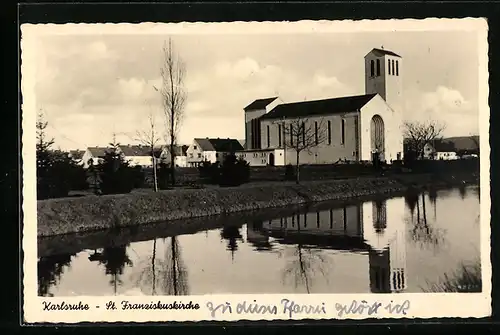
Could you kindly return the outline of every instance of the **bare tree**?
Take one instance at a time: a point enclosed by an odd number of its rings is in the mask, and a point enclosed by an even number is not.
[[[276,123],[282,125],[284,147],[294,150],[296,157],[296,183],[299,184],[300,180],[300,153],[304,151],[312,154],[312,149],[324,143],[327,138],[327,133],[325,123],[323,118],[319,119],[310,119],[306,117],[296,117],[292,119],[284,121],[277,121]]]
[[[171,38],[168,43],[164,43],[163,50],[163,57],[161,69],[162,86],[159,91],[161,95],[166,129],[166,142],[169,143],[170,159],[171,175],[172,185],[175,185],[175,164],[176,148],[179,130],[183,119],[185,103],[187,99],[187,93],[184,87],[184,81],[186,73],[185,65],[181,58],[175,53]]]
[[[157,145],[160,140],[160,135],[156,128],[156,123],[155,116],[153,112],[150,107],[148,118],[149,123],[147,129],[141,131],[137,131],[137,139],[141,143],[149,148],[149,152],[151,156],[152,165],[153,169],[153,187],[155,192],[159,191],[158,190],[157,175],[157,167],[155,153],[155,149]]]
[[[408,142],[409,149],[414,152],[417,158],[423,158],[425,146],[433,141],[442,139],[442,132],[445,130],[446,126],[436,121],[430,120],[432,121],[420,122],[416,121],[412,122],[410,121],[404,122],[403,127],[403,134]]]

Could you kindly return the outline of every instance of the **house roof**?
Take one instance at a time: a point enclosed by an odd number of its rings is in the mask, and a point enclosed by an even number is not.
[[[235,139],[205,138],[206,139],[198,138],[195,140],[203,151],[229,152],[234,151],[239,151],[243,150],[243,147],[239,141]]]
[[[185,145],[176,145],[175,147],[174,145],[175,156],[186,156],[187,154],[187,150],[189,146]],[[171,146],[167,145],[163,148],[168,151],[169,151],[170,147]]]
[[[435,141],[435,143],[433,145],[435,151],[438,152],[454,152],[457,150],[453,142],[446,140],[442,140],[444,141]]]
[[[386,55],[393,56],[397,57],[402,58],[401,56],[389,50],[381,49],[377,48],[373,48],[371,52],[378,56],[384,56]]]
[[[97,147],[88,147],[87,149],[91,154],[94,157],[104,157],[106,153],[111,151],[111,148],[103,147],[99,147],[95,146]]]
[[[70,150],[69,153],[70,157],[74,159],[82,159],[83,155],[84,155],[85,151],[81,150]]]
[[[452,137],[446,138],[445,141],[452,142],[457,150],[474,150],[478,149],[479,140],[479,136],[475,135],[477,136],[472,136]]]
[[[119,147],[124,156],[130,157],[135,156],[150,156],[151,154],[151,150],[149,146],[137,145],[120,145]]]
[[[244,110],[251,110],[264,109],[264,108],[278,98],[276,97],[270,97],[272,98],[268,98],[258,99],[254,101],[245,107]]]
[[[283,104],[277,106],[268,113],[263,115],[260,119],[273,119],[287,117],[296,117],[327,114],[338,114],[352,112],[358,110],[368,103],[376,94],[369,94],[365,95],[361,95],[319,100],[299,102]]]

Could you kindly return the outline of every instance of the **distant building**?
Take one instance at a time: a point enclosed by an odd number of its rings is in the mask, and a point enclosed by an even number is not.
[[[326,141],[300,153],[299,162],[303,164],[330,164],[340,160],[357,161],[372,161],[373,154],[377,153],[381,159],[387,161],[403,159],[403,141],[401,129],[403,108],[403,89],[402,84],[403,66],[402,57],[391,51],[380,49],[373,49],[364,57],[365,73],[365,94],[361,95],[291,103],[280,103],[279,97],[274,97],[256,100],[244,108],[245,118],[245,151],[239,154],[252,165],[280,165],[297,163],[294,149],[286,146],[292,139],[284,138],[293,121],[305,120],[304,126],[309,129],[316,127],[315,132],[326,133]],[[324,129],[317,129],[319,123]]]
[[[147,146],[141,145],[121,145],[117,147],[117,151],[123,158],[126,161],[132,166],[152,167],[151,149]],[[94,165],[98,165],[109,151],[110,153],[113,149],[109,147],[99,147],[88,147],[82,157],[83,165],[87,168],[90,164],[90,160],[91,158]],[[155,149],[155,153],[156,157],[160,157],[161,148],[159,147]]]
[[[111,148],[107,147],[100,147],[94,146],[96,147],[88,147],[82,157],[83,167],[88,168],[91,164],[93,165],[97,165],[105,157],[106,153],[111,151]]]
[[[68,153],[69,158],[70,158],[77,163],[77,164],[82,165],[84,164],[83,159],[85,152],[84,150],[70,150]]]
[[[187,159],[187,151],[189,147],[190,146],[184,145],[176,145],[178,146],[174,146],[175,153],[174,162],[175,166],[178,167],[186,167],[188,166]],[[169,164],[171,163],[170,152],[170,146],[166,145],[162,148],[161,158],[164,163]]]
[[[152,168],[153,162],[151,155],[151,147],[142,145],[120,145],[119,150],[122,154],[125,160],[128,161],[131,166],[140,166],[146,168]],[[157,157],[159,157],[162,148],[158,147],[154,150],[157,152]]]
[[[235,139],[205,138],[195,138],[192,143],[188,148],[186,152],[187,156],[187,162],[188,166],[198,166],[204,161],[212,163],[219,162],[223,162],[225,156],[230,153],[234,153],[242,151],[243,147],[239,141]]]

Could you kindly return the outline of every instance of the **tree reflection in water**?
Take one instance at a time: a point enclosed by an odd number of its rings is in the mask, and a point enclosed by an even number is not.
[[[416,216],[412,215],[409,221],[411,227],[410,230],[410,237],[412,242],[423,249],[433,249],[435,253],[440,250],[446,242],[445,236],[446,234],[446,230],[434,226],[428,222],[427,215],[425,198],[425,194],[422,192],[421,197],[417,197],[415,206],[416,208]]]
[[[329,268],[330,259],[324,256],[322,250],[310,247],[299,241],[292,249],[288,249],[279,252],[281,257],[284,255],[288,260],[283,271],[283,284],[286,285],[287,280],[291,279],[295,288],[304,287],[307,293],[310,294],[311,288],[314,284],[314,280],[323,277],[328,282],[330,266]],[[300,235],[300,234],[305,233],[300,228],[300,223],[298,223],[296,231],[291,233]],[[298,241],[303,240],[299,238]]]
[[[116,296],[118,286],[123,284],[123,282],[120,278],[124,271],[125,266],[134,266],[127,254],[127,250],[128,244],[125,245],[113,246],[103,248],[101,252],[95,251],[92,255],[88,256],[90,261],[96,261],[104,266],[106,275],[111,275],[110,284],[113,288],[114,293]]]
[[[231,252],[231,257],[233,261],[235,252],[238,250],[238,240],[242,241],[242,236],[240,231],[240,227],[232,225],[231,226],[227,225],[229,226],[224,226],[222,230],[221,231],[221,238],[227,240],[227,250]]]
[[[67,254],[63,255],[58,255],[46,257],[41,257],[38,261],[37,267],[38,277],[38,296],[44,296],[51,297],[54,295],[50,291],[51,286],[56,285],[65,269],[70,267],[71,262],[73,254]]]
[[[141,263],[143,268],[139,273],[137,283],[143,292],[153,295],[189,295],[188,279],[187,270],[181,256],[181,249],[176,236],[162,239],[164,248],[164,258],[157,257],[157,247],[158,241],[154,239],[151,256]],[[149,287],[151,290],[149,293]]]

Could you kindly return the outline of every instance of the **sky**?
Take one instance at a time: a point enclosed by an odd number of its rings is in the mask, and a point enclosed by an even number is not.
[[[284,102],[288,102],[364,94],[364,56],[373,48],[383,47],[403,56],[404,64],[400,71],[402,75],[405,104],[403,114],[404,120],[435,120],[446,124],[444,136],[466,136],[478,133],[479,89],[477,31],[399,31],[323,32],[315,30],[301,32],[249,34],[241,33],[185,34],[177,33],[109,34],[102,28],[99,33],[77,34],[39,34],[33,47],[36,53],[33,76],[37,110],[41,110],[49,124],[47,132],[61,149],[84,149],[89,146],[106,146],[111,140],[114,132],[119,143],[138,143],[136,133],[147,129],[149,112],[155,113],[158,128],[163,128],[160,96],[152,87],[161,85],[160,70],[163,43],[171,37],[175,51],[182,59],[186,66],[185,88],[188,93],[183,122],[179,136],[179,143],[190,144],[195,137],[212,137],[244,139],[244,107],[256,99],[277,96]],[[59,32],[64,31],[64,26],[58,26]]]

